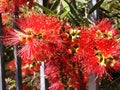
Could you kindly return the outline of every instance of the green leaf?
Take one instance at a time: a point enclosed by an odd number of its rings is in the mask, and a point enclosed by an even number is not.
[[[65,0],[61,0],[63,8],[67,11],[70,11],[70,8],[68,4]]]
[[[72,24],[76,25],[80,25],[79,24],[74,18],[71,14],[67,14],[67,16]]]
[[[105,0],[101,0],[99,1],[89,10],[88,14],[92,14],[91,13],[95,11],[93,10],[95,10],[100,7],[100,6],[103,2]]]
[[[55,1],[51,7],[50,9],[52,10],[52,11],[56,9],[60,3],[60,0],[55,0]]]
[[[60,18],[63,18],[70,12],[66,11],[64,12],[60,15]]]
[[[89,0],[76,0],[76,2],[85,3]]]
[[[73,16],[79,21],[80,19],[78,13],[77,15],[77,10],[71,5],[69,5],[71,4],[66,1],[70,8],[70,11]]]
[[[48,14],[54,14],[54,12],[47,8],[43,6],[36,2],[35,1],[35,5],[39,7]]]
[[[75,0],[71,0],[71,4],[77,9],[76,2]]]

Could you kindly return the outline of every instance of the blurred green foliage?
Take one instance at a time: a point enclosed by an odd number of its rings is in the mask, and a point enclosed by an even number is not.
[[[120,0],[104,0],[104,1],[100,8],[104,15],[104,17],[106,17],[114,20],[115,25],[119,30],[120,28]]]
[[[76,25],[81,25],[81,24],[85,26],[89,26],[90,22],[91,23],[88,18],[89,14],[93,12],[95,10],[99,8],[100,12],[100,18],[109,18],[115,21],[114,22],[115,27],[119,29],[120,27],[120,0],[98,0],[97,4],[90,8],[88,8],[89,1],[90,2],[92,1],[90,0],[44,0],[44,4],[46,8],[42,7],[44,6],[38,6],[41,8],[48,14],[54,14],[65,20],[66,20],[70,21],[73,26]]]

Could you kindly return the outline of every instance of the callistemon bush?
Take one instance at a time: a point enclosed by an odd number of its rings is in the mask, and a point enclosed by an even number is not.
[[[76,88],[79,90],[82,82],[82,79],[80,79],[80,76],[82,76],[82,73],[77,66],[74,66],[70,60],[70,56],[71,54],[70,50],[72,47],[73,49],[72,44],[74,40],[75,39],[71,40],[71,36],[69,32],[69,31],[72,32],[72,30],[70,30],[70,26],[65,23],[57,18],[57,17],[51,15],[51,16],[46,15],[42,14],[38,14],[33,12],[26,15],[15,20],[16,25],[17,23],[18,29],[8,28],[3,28],[3,41],[4,45],[9,46],[18,45],[19,47],[18,53],[17,53],[20,58],[21,56],[22,64],[22,72],[23,76],[25,76],[30,74],[34,74],[35,75],[38,70],[39,73],[39,68],[41,61],[44,61],[46,64],[46,70],[45,68],[46,77],[49,80],[50,84],[50,88],[48,89],[52,90],[56,89],[57,90],[62,90],[72,88]],[[11,61],[9,65],[10,65],[10,67],[13,71],[15,70],[13,61]],[[76,69],[75,71],[73,70]]]
[[[96,25],[97,26],[92,26],[88,29],[89,28],[85,28],[80,31],[80,39],[77,44],[78,45],[76,49],[77,50],[72,60],[76,63],[82,63],[82,67],[86,73],[92,74],[96,74],[98,76],[96,77],[100,79],[104,76],[107,76],[108,78],[112,78],[111,77],[108,72],[108,70],[110,71],[111,69],[109,68],[113,68],[114,70],[118,70],[120,68],[119,63],[120,47],[120,43],[118,38],[118,32],[112,25],[112,21],[106,20],[108,19],[103,19],[103,20]]]
[[[22,48],[18,51],[18,55],[24,60],[26,61],[23,61],[27,63],[30,62],[36,62],[38,63],[43,60],[46,59],[46,55],[47,57],[51,57],[54,54],[56,50],[62,48],[62,40],[60,36],[61,26],[62,23],[56,17],[52,16],[47,16],[47,15],[31,13],[30,15],[26,15],[23,17],[16,20],[15,23],[19,26],[20,30],[16,30],[12,28],[3,29],[5,34],[4,38],[3,36],[4,44],[7,45],[18,45]]]
[[[44,61],[46,65],[45,64],[45,69],[46,77],[50,84],[49,90],[69,90],[75,88],[78,90],[86,90],[86,88],[85,84],[87,81],[87,74],[96,74],[97,78],[101,79],[104,75],[110,78],[110,76],[108,72],[109,68],[113,68],[114,70],[118,70],[120,66],[119,58],[120,52],[120,45],[119,47],[120,42],[118,36],[118,32],[112,25],[112,21],[110,21],[106,19],[104,19],[95,26],[92,26],[88,28],[84,27],[71,28],[69,23],[62,20],[52,15],[48,15],[32,12],[31,13],[24,15],[23,15],[14,21],[16,25],[17,23],[18,28],[14,29],[15,28],[3,28],[3,41],[4,45],[9,46],[18,45],[19,49],[17,53],[20,58],[21,58],[22,62],[22,69],[23,75],[36,74],[36,72],[39,72],[39,67],[41,63],[41,61]],[[15,70],[13,62],[9,62],[11,63],[9,64],[11,69]]]

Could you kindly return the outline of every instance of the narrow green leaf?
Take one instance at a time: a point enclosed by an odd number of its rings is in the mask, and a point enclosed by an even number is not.
[[[73,18],[71,14],[67,14],[67,16],[70,22],[75,25],[79,25],[79,24],[74,18],[74,16]]]
[[[60,3],[60,0],[55,0],[55,1],[51,7],[50,9],[52,10],[52,11],[56,9]]]
[[[63,18],[70,12],[66,11],[64,12],[60,15],[60,18]]]
[[[76,0],[71,0],[71,4],[77,9],[76,2]]]
[[[65,0],[62,0],[63,9],[64,7],[66,11],[70,11],[68,12],[72,14],[72,17],[73,15],[75,19],[76,18],[79,22],[80,19],[78,14],[77,13],[75,8],[69,3]]]
[[[35,1],[35,5],[39,7],[48,14],[54,14],[54,12],[47,8],[43,6],[36,2]]]
[[[111,13],[109,11],[101,7],[99,9],[105,12],[106,13]]]
[[[79,16],[76,11],[77,11],[71,4],[66,1],[65,2],[69,5],[71,14],[73,14],[74,17],[79,21],[80,20]]]
[[[70,11],[70,8],[68,4],[65,0],[61,0],[63,8],[67,11]]]
[[[99,1],[89,10],[88,14],[90,14],[96,10],[96,9],[100,7],[100,6],[103,2],[105,0],[101,0]]]

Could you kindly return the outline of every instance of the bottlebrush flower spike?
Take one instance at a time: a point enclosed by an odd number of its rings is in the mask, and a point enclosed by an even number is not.
[[[27,3],[27,0],[12,0],[14,5],[19,7],[19,6],[23,5]]]
[[[24,41],[24,37],[26,37],[26,35],[24,33],[17,31],[12,28],[3,28],[3,37],[2,35],[4,45],[8,46],[9,45],[10,46],[19,44],[23,42]]]
[[[3,13],[11,9],[10,5],[9,4],[9,0],[0,0],[0,13]]]
[[[18,7],[23,5],[27,5],[27,3],[30,5],[32,5],[34,0],[12,0],[14,5]]]
[[[12,61],[10,61],[8,65],[9,65],[10,70],[15,71],[16,69],[15,68],[15,64],[13,59]]]
[[[59,60],[54,60],[54,58],[51,59],[53,60],[48,60],[46,63],[46,67],[45,72],[46,76],[48,79],[50,83],[50,85],[49,89],[52,90],[56,90],[54,89],[59,90],[64,90],[64,86],[61,81],[60,79],[60,75],[59,66],[60,68],[58,61]]]
[[[53,43],[56,42],[60,43],[61,40],[58,39],[62,38],[60,36],[61,24],[62,24],[59,19],[53,16],[49,16],[42,14],[36,14],[33,12],[29,15],[27,15],[23,18],[18,19],[16,22],[18,25],[19,27],[20,25],[21,30],[27,34],[33,35],[36,36],[37,39],[42,39],[40,38],[45,39],[47,40],[45,41],[49,41]]]
[[[116,47],[116,50],[112,52],[113,54],[113,56],[115,56],[119,57],[120,55],[120,47],[119,43]]]
[[[115,38],[116,34],[116,29],[114,29],[111,25],[111,21],[104,19],[100,22],[99,22],[97,26],[93,26],[90,28],[82,28],[72,29],[68,26],[63,25],[63,24],[64,23],[54,16],[50,16],[42,14],[38,14],[33,12],[22,17],[18,18],[15,22],[19,27],[21,31],[17,31],[12,29],[4,31],[5,32],[3,36],[3,40],[5,45],[20,45],[20,49],[17,54],[21,57],[22,61],[22,71],[23,69],[25,75],[30,74],[35,74],[39,69],[40,63],[43,59],[45,61],[46,65],[45,69],[46,77],[49,81],[50,85],[49,89],[52,90],[59,90],[70,89],[70,87],[75,88],[78,90],[84,90],[86,89],[81,89],[83,83],[80,83],[85,80],[80,77],[85,78],[82,76],[82,72],[84,69],[85,73],[89,73],[96,74],[99,79],[100,77],[100,79],[104,76],[108,76],[109,78],[109,75],[107,71],[107,65],[112,63],[114,69],[118,69],[120,64],[116,61],[115,63],[112,62],[116,57],[120,55],[119,52],[120,52],[119,43]],[[84,88],[86,88],[85,85]],[[25,2],[20,2],[23,3]]]
[[[27,40],[25,45],[18,51],[18,55],[23,59],[25,60],[26,59],[35,59],[35,57],[38,57],[36,56],[38,52],[39,54],[39,42],[37,41],[35,40],[37,39],[29,38],[29,40]]]
[[[96,67],[95,65],[93,71],[91,71],[92,73],[97,75],[97,78],[101,79],[101,77],[106,76],[110,78],[110,75],[107,73],[105,60],[103,59],[102,61],[97,64],[96,63]]]
[[[60,82],[56,82],[52,84],[49,88],[49,90],[64,90],[64,85]]]
[[[118,44],[116,40],[112,38],[111,39],[101,38],[102,39],[98,39],[96,43],[96,47],[102,54],[102,56],[103,54],[105,58],[106,57],[113,56],[113,52],[117,50],[117,48]]]
[[[15,11],[16,7],[20,7],[24,5],[26,5],[30,8],[34,3],[32,2],[35,0],[0,0],[0,13],[11,12]]]
[[[118,56],[120,51],[119,46],[120,45],[118,41],[117,41],[115,37],[118,34],[113,32],[117,32],[117,30],[111,26],[112,22],[105,19],[104,19],[100,22],[99,22],[97,26],[93,26],[90,28],[82,29],[80,32],[80,40],[78,40],[77,47],[77,51],[72,58],[72,60],[73,62],[82,64],[82,68],[88,73],[96,74],[98,78],[100,78],[104,76],[106,76],[110,78],[110,76],[107,71],[108,68],[107,64],[110,64],[108,63],[112,61],[110,60],[115,58],[114,57],[114,56]],[[111,59],[109,59],[110,57]]]
[[[2,13],[2,23],[4,27],[5,25],[7,26],[12,22],[9,22],[13,19],[12,18],[10,13]]]
[[[98,30],[99,30],[103,33],[107,31],[111,31],[112,27],[111,24],[112,26],[112,20],[103,19],[96,25],[98,26],[96,26]]]
[[[21,30],[22,30],[27,33],[31,33],[30,32],[33,34],[37,35],[42,34],[43,37],[45,34],[45,36],[49,34],[54,35],[56,34],[57,36],[59,33],[61,28],[60,24],[61,25],[60,21],[55,17],[53,16],[49,16],[42,14],[36,14],[33,12],[29,15],[25,15],[24,18],[22,18],[18,19],[16,23],[20,26]],[[32,29],[32,31],[28,31],[28,29]]]
[[[117,32],[118,33],[117,29],[113,27],[112,23],[113,21],[112,20],[108,20],[104,18],[105,19],[103,19],[98,23],[96,27],[95,27],[97,31],[99,34],[100,36],[100,33],[102,37],[106,38],[107,36],[107,38],[116,36]]]
[[[57,18],[53,16],[49,16],[42,14],[36,14],[33,12],[28,15],[26,15],[22,18],[20,18],[15,21],[18,25],[21,30],[22,31],[16,31],[18,30],[12,31],[14,30],[10,31],[10,30],[7,31],[8,35],[7,37],[7,34],[4,38],[4,41],[6,45],[13,45],[20,44],[22,46],[18,53],[18,54],[21,58],[25,60],[25,58],[28,59],[32,59],[36,58],[37,59],[41,59],[38,57],[42,56],[39,54],[39,51],[43,51],[43,53],[47,51],[48,52],[52,53],[50,48],[52,48],[57,47],[54,49],[60,48],[62,45],[62,40],[60,36],[61,27],[61,23],[58,18]],[[48,48],[43,48],[46,47]]]
[[[119,70],[120,68],[120,61],[116,61],[114,59],[110,65],[114,70]]]

